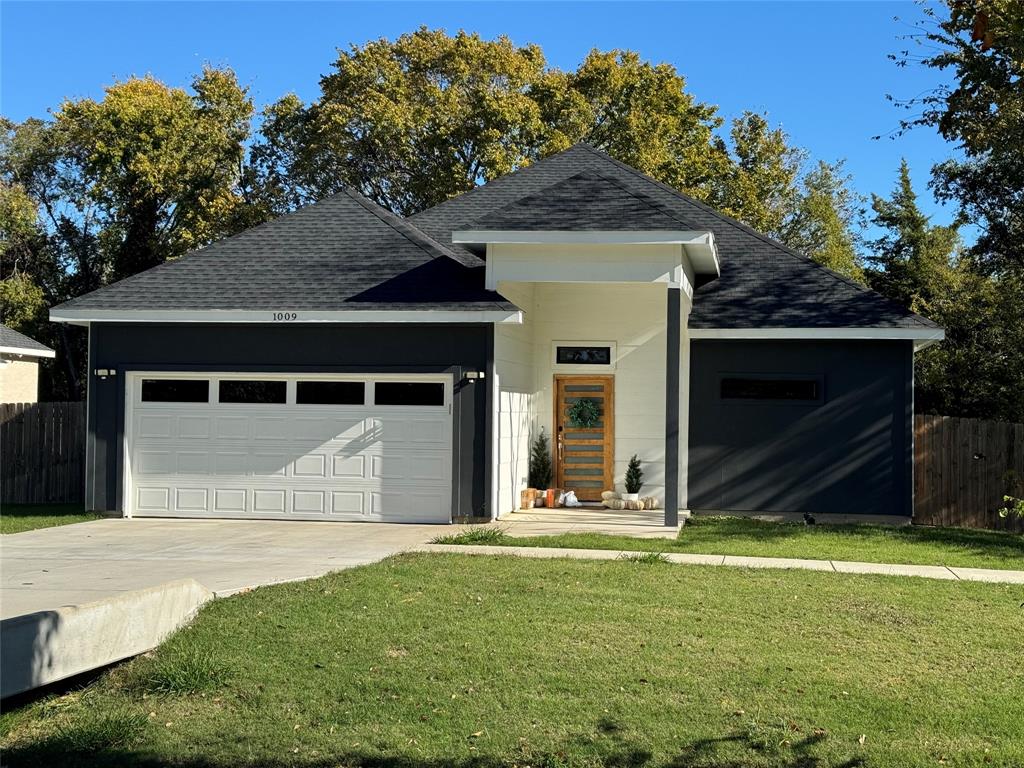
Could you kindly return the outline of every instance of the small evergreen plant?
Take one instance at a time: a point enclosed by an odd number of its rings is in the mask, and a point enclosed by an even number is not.
[[[641,467],[641,463],[636,454],[634,454],[629,461],[625,475],[625,484],[626,492],[631,494],[638,493],[642,487],[643,483],[643,473]]]
[[[532,443],[529,465],[529,474],[528,481],[531,488],[542,490],[548,489],[552,475],[552,467],[549,440],[543,429],[539,433]]]

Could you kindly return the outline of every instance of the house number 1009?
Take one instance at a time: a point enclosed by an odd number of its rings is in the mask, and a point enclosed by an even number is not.
[[[273,315],[273,321],[293,321],[297,319],[297,312],[274,312]]]

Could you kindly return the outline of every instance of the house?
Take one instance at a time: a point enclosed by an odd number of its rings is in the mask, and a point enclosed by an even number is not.
[[[0,325],[0,404],[13,403],[35,403],[38,398],[38,367],[40,358],[55,358],[55,351],[29,337],[4,325]]]
[[[662,499],[666,525],[676,524],[680,510],[836,514],[906,519],[912,512],[913,361],[915,351],[944,337],[938,326],[587,145],[579,145],[403,220],[349,190],[52,309],[51,320],[89,327],[87,506],[130,515],[434,522],[499,517],[515,509],[526,480],[530,439],[542,429],[553,438],[557,485],[590,500],[621,482],[631,454],[644,461],[645,493]],[[602,417],[596,426],[581,430],[565,415],[580,397],[596,401]]]

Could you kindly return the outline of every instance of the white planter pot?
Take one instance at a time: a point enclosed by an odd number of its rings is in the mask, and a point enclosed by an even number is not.
[[[620,498],[624,501],[638,501],[640,497],[638,493],[622,493]]]

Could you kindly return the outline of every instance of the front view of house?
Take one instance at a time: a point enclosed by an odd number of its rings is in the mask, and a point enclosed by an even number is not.
[[[530,442],[542,430],[551,437],[556,485],[589,502],[622,485],[626,464],[634,453],[644,463],[644,494],[660,499],[668,526],[685,510],[866,515],[907,518],[912,511],[913,361],[915,350],[943,338],[940,327],[586,145],[580,145],[403,220],[349,190],[52,309],[51,320],[89,326],[89,381],[86,503],[89,508],[139,516],[426,522],[496,518],[515,510],[527,481]],[[568,416],[581,398],[597,404],[597,421],[584,428]]]

